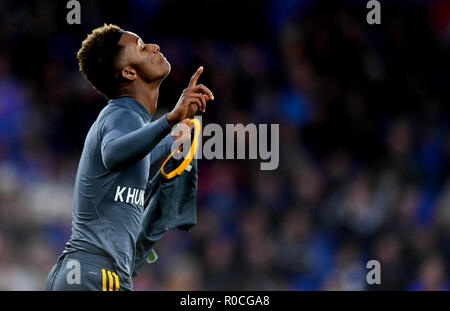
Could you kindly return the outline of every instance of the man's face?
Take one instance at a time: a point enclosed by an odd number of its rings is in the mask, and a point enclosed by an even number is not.
[[[162,79],[169,74],[171,67],[168,61],[160,52],[159,46],[155,44],[145,44],[140,37],[133,33],[127,31],[122,34],[118,44],[124,46],[123,51],[119,61],[120,70],[127,66],[129,66],[135,70],[138,77],[139,77],[146,82],[151,82]]]

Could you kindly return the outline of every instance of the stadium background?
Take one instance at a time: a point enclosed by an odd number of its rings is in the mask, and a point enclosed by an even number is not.
[[[450,1],[382,1],[381,25],[367,25],[366,1],[255,0],[227,1],[81,1],[81,25],[67,25],[65,1],[0,1],[0,228],[0,290],[42,290],[47,275],[70,235],[71,209],[74,177],[86,133],[106,101],[91,88],[78,71],[75,54],[87,33],[103,23],[114,23],[141,36],[145,42],[156,42],[172,65],[172,72],[162,85],[158,114],[162,114],[173,106],[198,65],[206,67],[200,81],[212,89],[217,100],[209,104],[203,123],[280,123],[280,167],[275,171],[259,171],[259,160],[199,160],[198,224],[191,233],[171,231],[157,244],[158,262],[146,266],[135,282],[135,290],[279,290],[450,289],[450,177],[449,81]],[[366,261],[377,258],[381,263],[382,284],[369,289],[365,281]]]

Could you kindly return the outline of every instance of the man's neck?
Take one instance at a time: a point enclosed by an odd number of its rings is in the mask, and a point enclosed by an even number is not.
[[[125,89],[120,93],[119,97],[128,97],[132,98],[144,107],[152,117],[156,111],[159,92],[160,81],[147,84],[140,81],[135,83],[132,87]]]

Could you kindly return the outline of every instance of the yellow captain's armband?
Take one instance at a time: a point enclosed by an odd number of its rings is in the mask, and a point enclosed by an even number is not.
[[[179,175],[186,169],[193,159],[196,152],[198,148],[198,142],[200,131],[200,122],[195,119],[191,119],[188,123],[188,125],[194,123],[194,138],[188,153],[182,162],[177,168],[172,171],[168,173],[164,173],[164,166],[172,156],[176,153],[180,153],[180,150],[173,151],[169,156],[163,163],[160,171],[162,176],[167,179],[171,179],[177,175]]]

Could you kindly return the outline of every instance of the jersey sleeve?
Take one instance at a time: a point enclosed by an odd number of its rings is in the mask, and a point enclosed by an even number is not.
[[[103,164],[108,170],[113,171],[120,170],[140,160],[150,153],[166,135],[170,134],[171,128],[167,121],[166,115],[155,121],[145,125],[141,116],[137,113],[124,109],[118,109],[106,117],[101,130],[101,151]]]
[[[171,147],[174,142],[174,138],[170,135],[168,135],[163,139],[161,140],[155,148],[151,151],[150,156],[150,161],[151,165],[163,157],[165,157],[169,155],[171,151]]]

